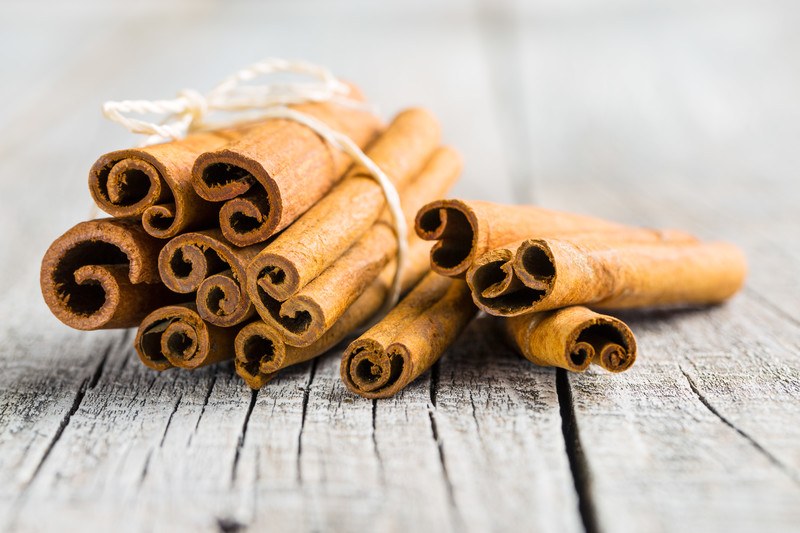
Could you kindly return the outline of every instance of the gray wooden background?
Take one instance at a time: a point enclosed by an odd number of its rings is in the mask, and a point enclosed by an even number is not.
[[[800,522],[800,198],[800,4],[795,0],[604,0],[307,2],[0,2],[0,529],[7,531],[423,530],[428,531],[796,531]],[[102,119],[98,107],[106,99],[170,97],[183,86],[206,90],[229,72],[267,55],[321,61],[357,84],[389,114],[406,105],[426,105],[442,119],[447,141],[463,151],[467,167],[456,195],[576,210],[636,224],[682,228],[740,244],[748,253],[752,268],[746,289],[728,304],[711,309],[626,313],[640,340],[640,359],[628,374],[617,376],[595,371],[576,376],[531,366],[499,343],[489,319],[478,319],[435,368],[394,399],[374,402],[348,395],[338,378],[339,352],[296,367],[256,394],[243,387],[228,364],[192,373],[147,371],[134,357],[131,331],[73,332],[48,315],[38,289],[38,264],[49,241],[89,214],[86,172],[99,153],[134,143],[132,136]]]

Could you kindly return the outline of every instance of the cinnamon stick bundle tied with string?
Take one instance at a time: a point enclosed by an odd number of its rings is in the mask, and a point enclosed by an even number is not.
[[[597,231],[617,231],[625,227],[620,224],[587,216],[550,210],[535,206],[505,205],[488,202],[451,199],[434,201],[420,209],[416,217],[415,229],[418,235],[425,240],[437,241],[431,252],[431,266],[433,271],[446,276],[462,278],[477,257],[490,250],[534,235],[539,236],[574,232]]]
[[[183,231],[206,228],[216,225],[218,216],[218,207],[197,195],[192,184],[191,171],[197,157],[202,153],[218,149],[238,139],[248,130],[246,126],[215,131],[194,133],[182,139],[140,148],[114,151],[103,155],[94,163],[89,173],[89,189],[92,197],[100,209],[115,217],[129,217],[140,216],[144,229],[151,235],[161,238],[170,238]]]
[[[256,285],[257,295],[254,303],[262,319],[280,332],[289,345],[306,346],[315,342],[338,320],[379,274],[381,270],[394,256],[397,250],[397,238],[388,221],[389,215],[385,213],[383,219],[377,223],[327,269],[297,293],[283,302],[271,298],[260,285]],[[419,207],[432,199],[445,194],[458,178],[461,168],[461,160],[457,153],[448,147],[437,150],[417,177],[400,194],[403,210],[407,221],[411,220]],[[250,286],[252,291],[253,281],[251,277]]]
[[[502,304],[496,305],[483,296],[485,290],[480,271],[485,265],[476,264],[470,278],[482,307],[493,315],[510,316],[574,305],[586,304],[605,309],[656,306],[690,305],[719,303],[732,296],[742,287],[746,273],[746,260],[741,250],[732,244],[719,242],[706,243],[690,240],[655,242],[629,241],[615,242],[606,239],[588,238],[529,239],[520,245],[513,263],[514,273],[521,283],[517,290],[504,296]]]
[[[342,358],[340,373],[342,380],[351,391],[366,398],[385,398],[396,394],[434,364],[464,329],[478,310],[471,301],[469,289],[465,282],[430,273],[383,319],[347,347]]]
[[[252,389],[258,389],[264,386],[284,368],[309,360],[326,352],[360,327],[380,310],[388,297],[396,267],[396,261],[391,261],[361,295],[323,335],[310,345],[301,347],[292,346],[286,343],[284,335],[274,327],[258,319],[243,327],[235,339],[235,364],[237,373]],[[430,272],[428,257],[431,244],[414,237],[409,242],[408,260],[401,279],[401,287],[404,292],[411,288],[426,274]]]
[[[248,266],[248,291],[258,307],[257,295],[261,290],[272,299],[282,301],[292,296],[327,269],[365,233],[371,228],[384,209],[386,201],[382,188],[365,169],[359,165],[352,168],[341,182],[326,196],[269,244]],[[440,141],[440,128],[435,118],[427,111],[420,109],[410,109],[401,112],[367,150],[366,155],[376,163],[400,190],[420,172]],[[262,316],[267,316],[266,309],[259,309]]]
[[[246,267],[251,260],[264,247],[260,244],[240,248],[230,245],[223,237],[219,228],[205,231],[182,234],[169,241],[160,252],[158,266],[161,277],[167,287],[176,292],[185,294],[196,292],[196,304],[199,315],[209,323],[222,327],[234,326],[250,318],[255,312],[249,297],[244,288]]]
[[[146,366],[159,371],[175,367],[187,369],[194,369],[232,358],[234,353],[233,345],[235,337],[240,328],[220,327],[208,323],[202,319],[193,303],[161,307],[145,317],[140,325],[134,342],[134,346],[141,360]]]
[[[597,313],[583,306],[572,306],[553,311],[536,313],[508,318],[501,321],[503,330],[511,345],[528,360],[540,366],[554,366],[577,372],[584,372],[592,362],[611,372],[621,372],[631,367],[635,361],[637,351],[635,338],[627,325],[620,320],[610,316]]]
[[[193,184],[198,195],[207,200],[215,202],[225,201],[219,211],[219,226],[226,239],[237,246],[247,246],[261,242],[285,228],[327,193],[341,177],[351,162],[347,154],[332,146],[310,128],[295,121],[284,119],[272,119],[255,126],[239,139],[223,148],[201,154],[193,166]],[[374,114],[354,107],[330,103],[311,103],[294,106],[296,110],[321,121],[352,139],[358,146],[364,147],[376,136],[382,125]]]
[[[178,296],[167,289],[162,283],[158,272],[157,259],[164,242],[147,234],[137,220],[130,218],[93,220],[77,224],[54,242],[47,251],[42,262],[40,274],[41,289],[46,303],[56,317],[70,327],[84,330],[132,327],[156,307],[178,301]]]

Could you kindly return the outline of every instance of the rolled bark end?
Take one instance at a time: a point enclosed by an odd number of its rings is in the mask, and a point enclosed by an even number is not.
[[[425,240],[434,240],[438,241],[431,250],[431,267],[433,271],[445,276],[454,277],[463,275],[471,265],[475,257],[477,246],[477,231],[478,219],[466,203],[459,200],[438,200],[430,203],[422,207],[416,217],[415,226],[418,236]]]
[[[193,185],[198,195],[206,200],[216,202],[228,200],[243,194],[251,188],[256,182],[255,174],[262,171],[258,163],[228,150],[221,150],[217,152],[208,152],[200,155],[196,160],[192,169]]]
[[[43,258],[40,275],[41,288],[45,301],[57,318],[71,327],[84,330],[135,326],[148,312],[163,302],[173,303],[175,296],[162,285],[158,276],[156,259],[162,243],[151,237],[132,219],[104,219],[80,223],[58,238],[50,247]]]
[[[241,322],[253,314],[254,310],[249,298],[245,293],[239,282],[234,276],[231,270],[210,276],[203,281],[198,288],[196,301],[199,315],[205,320],[220,327],[229,327]]]
[[[397,393],[407,383],[411,365],[407,361],[409,354],[402,346],[390,345],[385,351],[379,343],[368,339],[360,339],[349,345],[341,364],[341,376],[346,386],[353,392],[367,398],[382,398],[389,397]]]
[[[294,263],[280,255],[261,252],[250,264],[247,269],[247,276],[248,290],[251,295],[259,294],[259,290],[270,297],[277,300],[286,300],[300,289],[300,275]]]
[[[131,155],[123,151],[108,154],[100,158],[91,168],[89,176],[89,186],[92,197],[102,210],[116,217],[136,216],[141,214],[149,207],[153,206],[162,197],[163,187],[163,178],[161,170],[152,162]]]
[[[279,334],[265,323],[259,321],[255,321],[242,328],[237,335],[234,343],[236,358],[236,372],[253,388],[260,388],[265,375],[274,373],[283,368],[286,355],[285,345]]]
[[[181,228],[176,226],[176,221],[177,213],[175,204],[163,204],[149,207],[142,213],[142,223],[146,231],[155,237],[164,239],[172,237],[177,234]]]
[[[207,277],[224,268],[225,263],[213,249],[206,246],[202,246],[190,236],[182,235],[168,242],[162,250],[159,256],[159,267],[162,279],[167,287],[178,293],[190,293],[198,290],[201,284]]]
[[[227,201],[221,208],[219,213],[220,227],[225,238],[238,246],[247,246],[265,241],[277,231],[277,225],[279,221],[280,215],[271,205],[269,196],[265,194],[239,197]]]

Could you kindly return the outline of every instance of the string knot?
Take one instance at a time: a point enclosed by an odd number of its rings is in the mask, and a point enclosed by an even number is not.
[[[200,124],[207,113],[209,108],[207,98],[199,92],[193,89],[183,89],[178,93],[178,97],[186,101],[186,107],[184,113],[190,115],[191,119],[191,124]]]

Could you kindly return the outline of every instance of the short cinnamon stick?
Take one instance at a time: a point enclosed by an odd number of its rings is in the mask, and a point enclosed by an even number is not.
[[[55,316],[69,327],[86,330],[135,326],[144,316],[157,307],[178,301],[178,297],[163,285],[158,274],[157,257],[164,243],[146,233],[136,218],[102,219],[79,223],[56,240],[47,251],[41,264],[40,281],[44,299]]]
[[[340,372],[343,381],[352,392],[367,398],[385,398],[397,393],[433,365],[458,336],[475,314],[477,310],[471,300],[469,289],[464,281],[451,279],[432,273],[426,276],[385,318],[348,346],[343,355]]]
[[[195,189],[200,196],[210,201],[227,201],[219,210],[219,224],[226,239],[238,246],[246,246],[265,241],[268,237],[285,228],[327,193],[341,177],[351,162],[349,156],[331,146],[309,128],[291,120],[276,119],[267,121],[250,129],[246,135],[222,149],[206,152],[197,158],[193,170]],[[362,148],[373,139],[381,126],[378,118],[370,113],[359,109],[328,103],[313,103],[295,106],[297,110],[318,119],[347,136]]]
[[[385,198],[379,185],[362,167],[356,166],[350,170],[344,180],[270,244],[254,260],[248,268],[248,291],[255,301],[259,289],[275,300],[283,301],[296,293],[330,266],[368,230],[378,218],[385,206]],[[387,174],[399,190],[420,172],[439,142],[440,128],[434,117],[423,109],[410,109],[400,113],[365,153]]]
[[[89,188],[94,201],[102,210],[115,217],[141,216],[143,227],[149,234],[161,238],[169,238],[181,232],[215,225],[218,217],[218,207],[198,196],[191,182],[191,171],[196,158],[202,153],[220,148],[237,139],[247,130],[246,126],[239,128],[192,134],[183,139],[141,148],[114,151],[103,155],[94,164],[89,173]]]
[[[138,330],[134,343],[135,348],[142,362],[147,366],[156,370],[164,370],[174,367],[193,369],[229,359],[234,356],[233,342],[240,328],[224,328],[215,326],[204,321],[197,312],[194,303],[161,307],[144,318]]]
[[[511,344],[527,359],[540,366],[554,366],[581,373],[593,362],[612,372],[621,372],[630,368],[636,358],[636,343],[632,332],[624,322],[611,316],[599,314],[581,306],[574,306],[551,311],[513,317],[502,320],[504,330]]]
[[[423,207],[417,215],[415,227],[418,235],[425,240],[437,241],[431,252],[431,267],[434,272],[451,277],[463,277],[476,258],[490,250],[535,235],[548,235],[560,233],[609,230],[613,231],[625,227],[619,224],[587,216],[550,210],[534,206],[505,205],[479,201],[453,200],[438,200]]]
[[[223,327],[228,327],[238,324],[251,317],[255,312],[248,295],[243,287],[246,267],[255,255],[264,247],[260,244],[240,248],[230,245],[223,237],[219,228],[179,235],[168,242],[160,252],[158,266],[162,279],[167,287],[178,293],[185,293],[197,292],[196,298],[197,310],[202,318],[212,324]]]
[[[257,285],[257,297],[253,302],[262,319],[280,331],[288,345],[305,346],[313,343],[342,316],[347,309],[367,288],[396,253],[397,239],[385,213],[383,219],[377,223],[327,269],[298,292],[283,302],[273,299],[262,289],[262,285]],[[458,178],[461,168],[461,160],[455,149],[441,148],[435,152],[423,170],[401,194],[403,211],[409,224],[420,206],[434,198],[438,198],[445,194]]]

